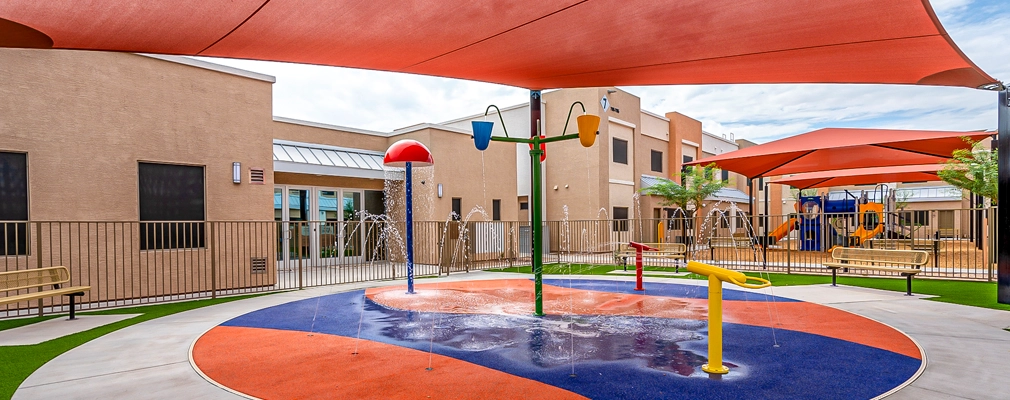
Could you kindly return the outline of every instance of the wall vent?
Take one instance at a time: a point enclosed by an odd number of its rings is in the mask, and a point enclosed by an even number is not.
[[[250,168],[250,184],[259,184],[261,185],[265,183],[264,168]]]
[[[267,271],[267,259],[264,257],[252,257],[251,260],[251,272],[255,274],[265,274]]]

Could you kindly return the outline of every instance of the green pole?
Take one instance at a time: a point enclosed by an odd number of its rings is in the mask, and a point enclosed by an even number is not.
[[[538,134],[532,138],[533,143],[533,147],[530,152],[532,167],[532,197],[531,201],[532,205],[532,240],[533,244],[532,265],[533,272],[535,276],[535,316],[543,316],[542,277],[543,268],[542,261],[542,203],[541,180],[541,160],[540,139]]]

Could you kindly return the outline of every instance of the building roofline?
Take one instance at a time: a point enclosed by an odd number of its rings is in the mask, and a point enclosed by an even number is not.
[[[649,111],[641,108],[641,112],[647,115],[654,117],[670,122],[670,119],[664,116]]]
[[[302,120],[284,117],[274,116],[272,121],[283,123],[313,127],[323,129],[339,131],[381,137],[390,137],[395,135],[393,133],[381,132],[343,126],[322,123]]]
[[[735,140],[735,138],[731,140],[727,137],[723,137],[723,136],[711,133],[703,130],[702,133],[711,137],[722,141],[728,144],[735,145],[733,146],[738,146],[738,145]]]
[[[464,121],[482,117],[485,115],[483,114],[475,114],[471,115],[439,123],[439,125],[445,125]],[[502,113],[505,112],[520,108],[527,107],[530,103],[522,103],[506,107],[500,109]],[[410,127],[405,128],[400,129],[406,129]]]
[[[241,69],[205,61],[187,57],[168,55],[141,53],[133,53],[141,56],[160,60],[190,66],[223,73],[271,83],[275,83],[277,79],[273,76]]]
[[[472,135],[471,131],[461,129],[447,126],[441,124],[427,123],[421,123],[394,130],[389,136],[396,136],[427,129],[434,129],[461,134]]]

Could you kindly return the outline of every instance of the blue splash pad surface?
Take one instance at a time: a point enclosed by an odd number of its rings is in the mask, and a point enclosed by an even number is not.
[[[629,281],[624,281],[564,279],[544,279],[542,283],[559,287],[588,290],[617,293],[696,299],[708,299],[707,285],[690,285],[667,283],[643,282],[643,291],[635,291],[635,282]],[[725,287],[734,285],[724,283],[723,300],[756,301],[798,302],[798,300],[782,297],[730,289]]]
[[[872,398],[903,383],[919,369],[920,360],[892,352],[824,336],[778,329],[774,333],[781,347],[774,347],[771,328],[724,323],[724,359],[733,372],[719,380],[711,380],[699,367],[707,361],[707,327],[704,321],[631,316],[528,316],[416,312],[387,308],[365,298],[363,290],[297,301],[260,310],[230,320],[221,325],[312,332],[355,337],[361,317],[361,339],[385,343],[435,353],[553,385],[595,399],[648,399],[671,398],[711,399],[851,399]],[[575,377],[571,377],[573,340]]]

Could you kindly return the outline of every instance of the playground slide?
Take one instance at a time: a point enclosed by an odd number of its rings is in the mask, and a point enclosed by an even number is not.
[[[866,230],[861,226],[854,232],[852,236],[858,238],[858,244],[861,245],[867,240],[871,239],[875,237],[882,232],[884,228],[884,224],[879,224],[872,230]]]
[[[769,233],[769,238],[768,240],[769,244],[773,244],[780,240],[791,232],[792,230],[797,228],[798,222],[797,218],[791,217],[785,222]]]

